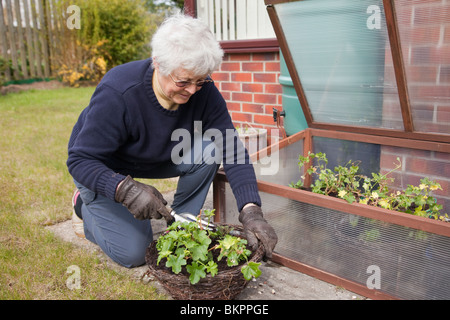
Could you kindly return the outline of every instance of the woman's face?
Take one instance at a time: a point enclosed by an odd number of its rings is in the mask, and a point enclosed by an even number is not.
[[[190,98],[193,94],[201,89],[201,86],[197,86],[195,83],[203,80],[207,77],[206,75],[202,77],[195,76],[192,72],[179,68],[170,74],[166,76],[161,75],[161,73],[158,73],[158,78],[160,86],[163,92],[169,100],[176,104],[182,104],[187,103]],[[190,82],[186,86],[182,87],[177,86],[176,82],[180,83],[184,81]]]

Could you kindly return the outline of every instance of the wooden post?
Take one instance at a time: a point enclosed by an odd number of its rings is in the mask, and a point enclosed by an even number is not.
[[[8,60],[8,54],[6,31],[6,27],[3,14],[3,8],[2,1],[0,1],[0,13],[1,11],[0,18],[0,31],[1,51],[2,56],[7,62]],[[5,77],[6,81],[10,81],[11,79],[11,74],[9,68],[6,68],[5,73]]]
[[[13,71],[14,77],[16,80],[21,78],[20,77],[19,68],[17,58],[16,40],[14,27],[13,20],[11,0],[6,0],[7,12],[8,22],[8,26],[10,45],[11,59],[14,70]]]
[[[21,69],[23,76],[23,78],[27,79],[29,78],[26,53],[24,37],[22,24],[22,20],[19,0],[15,0],[14,3],[15,14],[17,23],[18,41],[19,50],[20,50]]]
[[[29,62],[30,70],[30,76],[33,78],[37,77],[36,76],[36,71],[34,58],[33,43],[33,36],[30,22],[31,20],[30,12],[29,3],[28,1],[24,1],[23,4],[24,8],[25,22],[26,33],[27,45],[27,53]]]

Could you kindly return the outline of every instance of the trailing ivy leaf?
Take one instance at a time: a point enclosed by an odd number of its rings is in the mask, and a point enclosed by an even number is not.
[[[189,250],[191,252],[192,258],[195,261],[203,261],[207,259],[208,250],[208,246],[206,245],[197,245],[191,247]]]
[[[184,259],[184,255],[177,256],[171,255],[167,258],[166,267],[171,268],[174,273],[177,274],[182,271],[181,270],[183,265],[186,265],[186,259]]]
[[[352,203],[356,201],[356,199],[354,195],[349,193],[350,194],[347,194],[344,198],[347,202],[351,204]]]
[[[252,262],[253,261],[250,262],[241,268],[241,271],[244,277],[247,281],[251,280],[253,277],[256,278],[258,278],[261,274],[261,270],[259,269],[260,263]]]
[[[239,238],[230,235],[226,235],[224,239],[220,241],[220,246],[219,244],[218,248],[224,248],[225,250],[229,250],[232,246],[237,244],[239,242]]]
[[[190,281],[193,285],[199,282],[202,277],[203,279],[206,275],[206,274],[204,270],[207,268],[203,265],[200,265],[196,262],[192,262],[192,264],[187,266],[186,268],[190,275],[189,278]]]
[[[205,230],[197,229],[193,231],[193,236],[199,244],[207,246],[211,243],[211,240]]]
[[[227,265],[230,267],[235,266],[239,264],[239,254],[237,252],[233,251],[231,251],[227,256]]]
[[[218,272],[218,265],[213,261],[209,261],[207,265],[206,264],[206,269],[208,273],[210,273],[213,278]]]
[[[170,251],[160,251],[158,256],[157,263],[158,266],[161,260],[162,259],[168,257],[170,255],[171,255],[172,252]]]

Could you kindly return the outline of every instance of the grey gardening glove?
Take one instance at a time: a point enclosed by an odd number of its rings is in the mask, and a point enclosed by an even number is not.
[[[166,208],[167,202],[158,190],[152,186],[135,181],[131,176],[127,176],[121,183],[116,191],[115,198],[116,201],[123,204],[134,216],[137,220],[154,219],[159,219],[163,217],[169,224],[173,219],[168,209]]]
[[[265,254],[266,258],[271,258],[273,250],[278,240],[278,238],[274,230],[267,222],[263,217],[263,213],[260,207],[256,205],[252,205],[242,209],[239,216],[239,220],[242,224],[244,228],[244,232],[247,239],[248,243],[252,250],[256,250],[258,246],[258,240],[263,244],[265,250]]]

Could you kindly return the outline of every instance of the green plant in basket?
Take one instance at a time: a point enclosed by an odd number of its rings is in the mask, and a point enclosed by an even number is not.
[[[167,228],[166,233],[158,239],[156,246],[158,253],[157,265],[165,260],[165,266],[171,269],[173,273],[178,274],[185,268],[189,276],[190,284],[196,284],[209,273],[213,278],[219,271],[219,263],[226,260],[226,265],[229,267],[237,266],[242,263],[241,272],[246,280],[259,277],[261,273],[259,268],[260,263],[253,262],[248,260],[252,253],[247,247],[247,240],[230,234],[232,228],[225,226],[218,226],[213,230],[207,229],[203,229],[200,220],[200,215],[197,222],[175,222]],[[209,222],[214,215],[214,210],[205,210],[204,215],[208,218]]]

